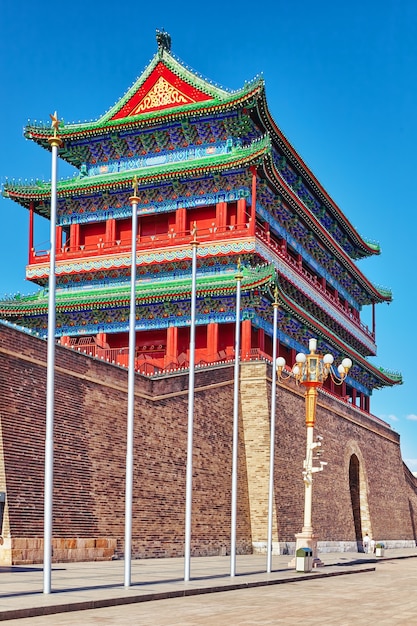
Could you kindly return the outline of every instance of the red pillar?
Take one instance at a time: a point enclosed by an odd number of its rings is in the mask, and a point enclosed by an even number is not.
[[[357,390],[354,388],[352,388],[352,405],[356,406],[357,394]]]
[[[113,218],[106,220],[106,225],[105,242],[108,246],[116,244],[115,243],[115,232],[116,220]]]
[[[244,198],[240,198],[237,202],[237,228],[243,228],[246,223],[247,220],[246,215],[246,199]]]
[[[79,250],[79,224],[71,224],[70,227],[70,249],[71,251],[75,251]]]
[[[244,320],[241,324],[241,356],[242,360],[249,360],[250,356],[251,348],[251,320]]]
[[[57,252],[61,252],[62,250],[62,226],[56,226],[56,248]]]
[[[216,206],[216,222],[217,228],[219,232],[223,232],[225,230],[227,223],[227,203],[225,202],[219,202]]]
[[[185,234],[186,226],[186,209],[185,207],[181,207],[176,210],[176,225],[175,223],[176,232],[183,235]]]
[[[207,326],[207,357],[208,361],[213,361],[217,360],[218,356],[218,323],[209,323]]]
[[[167,329],[167,339],[166,346],[165,363],[165,367],[171,363],[176,363],[178,355],[178,327],[174,326],[169,326]]]
[[[251,167],[252,177],[252,186],[251,209],[251,216],[249,233],[252,235],[255,235],[256,217],[256,200],[257,186],[256,171],[256,167]]]
[[[258,332],[258,347],[260,351],[265,352],[265,332],[263,329],[259,329]]]
[[[102,332],[96,334],[96,342],[97,346],[101,348],[105,348],[106,346],[107,338],[107,334]]]

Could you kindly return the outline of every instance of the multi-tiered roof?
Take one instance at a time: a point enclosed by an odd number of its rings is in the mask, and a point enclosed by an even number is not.
[[[391,293],[372,284],[358,268],[354,261],[380,252],[378,245],[362,238],[313,175],[275,123],[269,111],[262,78],[246,84],[241,90],[230,92],[216,86],[191,71],[171,53],[169,35],[158,32],[158,51],[147,68],[122,98],[100,118],[92,123],[62,125],[59,132],[64,144],[58,155],[80,171],[76,178],[59,182],[57,192],[58,227],[62,230],[62,245],[57,254],[57,337],[127,331],[129,305],[130,241],[123,237],[131,212],[130,198],[134,176],[139,180],[138,208],[143,230],[138,246],[137,330],[189,324],[190,270],[190,231],[195,215],[199,215],[199,255],[197,324],[233,322],[236,260],[241,257],[243,264],[243,318],[252,320],[253,327],[272,335],[271,284],[278,275],[280,301],[279,322],[281,343],[297,350],[306,347],[310,336],[319,336],[319,348],[339,355],[348,353],[354,361],[350,376],[352,386],[370,395],[373,388],[400,382],[399,376],[374,367],[365,357],[376,354],[375,336],[360,322],[361,307],[391,300]],[[18,297],[0,303],[0,316],[46,335],[47,325],[47,295],[44,289],[32,296]],[[3,194],[33,212],[49,219],[51,185],[38,180],[32,184],[7,183]],[[27,278],[45,288],[50,266],[47,253],[33,250],[27,269]],[[25,129],[25,136],[47,149],[53,130],[47,125],[30,125]],[[80,243],[74,247],[75,223],[86,233],[93,223],[97,237],[93,247]]]

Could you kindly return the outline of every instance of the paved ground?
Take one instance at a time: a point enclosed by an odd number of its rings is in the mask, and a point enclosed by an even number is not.
[[[321,555],[325,566],[308,573],[300,573],[287,568],[288,557],[273,557],[273,573],[266,574],[266,557],[257,555],[237,557],[237,575],[231,579],[229,557],[195,558],[191,560],[191,582],[183,583],[183,559],[132,561],[132,585],[128,589],[123,586],[124,562],[85,563],[54,565],[52,575],[53,594],[42,594],[43,574],[41,568],[0,568],[0,620],[13,619],[12,624],[49,626],[115,624],[166,626],[237,625],[299,624],[364,625],[417,625],[417,594],[415,588],[417,577],[417,549],[409,550],[387,550],[383,559],[376,559],[369,555],[348,553]]]

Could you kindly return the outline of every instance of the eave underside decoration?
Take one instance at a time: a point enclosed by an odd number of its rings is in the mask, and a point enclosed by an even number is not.
[[[190,185],[200,185],[202,178],[220,176],[230,171],[248,169],[251,165],[260,163],[264,155],[270,148],[269,141],[267,137],[242,148],[237,148],[229,154],[222,154],[211,157],[205,157],[185,163],[172,163],[167,166],[163,165],[118,173],[60,181],[57,187],[57,200],[59,205],[66,200],[72,205],[84,196],[95,197],[102,194],[118,192],[126,194],[131,192],[133,177],[136,175],[140,181],[140,190],[169,183],[174,185],[188,179]],[[38,183],[34,185],[22,185],[7,183],[4,189],[4,195],[27,207],[33,202],[35,206],[35,211],[44,216],[49,218],[50,210],[50,184]]]
[[[360,306],[374,302],[392,301],[392,294],[388,289],[378,288],[371,284],[337,245],[333,244],[325,228],[321,226],[313,216],[309,216],[292,194],[288,192],[285,181],[278,175],[273,163],[267,156],[264,162],[264,170],[267,178],[258,185],[258,196],[261,206],[259,210],[262,211],[262,205],[276,220],[280,227],[277,234],[288,240],[288,234],[300,247],[300,253],[304,256],[308,255],[314,258],[313,267],[322,267],[335,279],[335,286],[339,285],[348,291]]]
[[[234,141],[244,136],[246,144],[260,137],[260,133],[255,131],[248,118],[239,110],[226,113],[213,117],[198,117],[194,119],[185,119],[169,124],[153,127],[144,132],[136,128],[117,131],[111,133],[107,132],[93,140],[88,137],[82,137],[71,142],[67,142],[60,151],[60,157],[79,168],[85,164],[87,174],[94,175],[105,169],[117,171],[128,168],[132,159],[155,159],[163,157],[174,160],[177,153],[181,153],[178,158],[182,158],[187,149],[204,147],[209,148],[226,142],[229,138]]]
[[[363,256],[352,243],[345,232],[341,229],[340,224],[326,209],[308,190],[300,177],[291,169],[284,157],[276,154],[274,156],[274,163],[281,175],[283,179],[296,194],[301,201],[315,216],[326,230],[352,259],[357,259]]]
[[[296,286],[282,277],[280,279],[280,285],[283,292],[295,302],[300,308],[320,322],[324,327],[350,345],[360,354],[364,356],[376,356],[376,346],[369,338],[368,341],[361,341],[362,335],[358,330],[349,331],[347,322],[343,323],[342,316],[339,316],[339,321],[330,315],[326,308],[320,307]]]
[[[130,291],[129,282],[125,280],[123,284],[88,290],[82,288],[70,290],[57,290],[56,297],[56,303],[57,311],[76,310],[96,310],[106,306],[117,306],[129,300]],[[170,300],[174,297],[184,297],[185,301],[190,298],[190,276],[184,275],[175,279],[158,281],[145,280],[136,282],[136,298],[145,302]],[[47,289],[30,296],[16,296],[0,303],[0,310],[5,314],[20,315],[40,315],[47,314],[48,308],[48,298]],[[207,271],[198,277],[197,291],[198,295],[221,295],[234,292],[236,285],[236,269],[227,272]],[[248,268],[242,268],[242,289],[248,291],[261,288],[271,283],[275,276],[275,270],[269,263]]]
[[[272,142],[276,150],[275,155],[277,166],[284,178],[303,202],[322,223],[324,227],[329,229],[330,233],[334,234],[336,240],[347,246],[343,249],[355,259],[381,253],[378,243],[363,239],[346,218],[342,212],[328,195],[302,160],[278,127],[269,111],[264,92],[257,100],[257,116],[262,126],[270,133]]]

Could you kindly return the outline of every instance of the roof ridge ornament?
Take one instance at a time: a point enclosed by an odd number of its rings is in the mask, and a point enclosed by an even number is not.
[[[156,32],[156,38],[158,46],[158,51],[161,55],[165,49],[169,53],[171,50],[171,36],[163,29],[161,30],[157,29]]]

